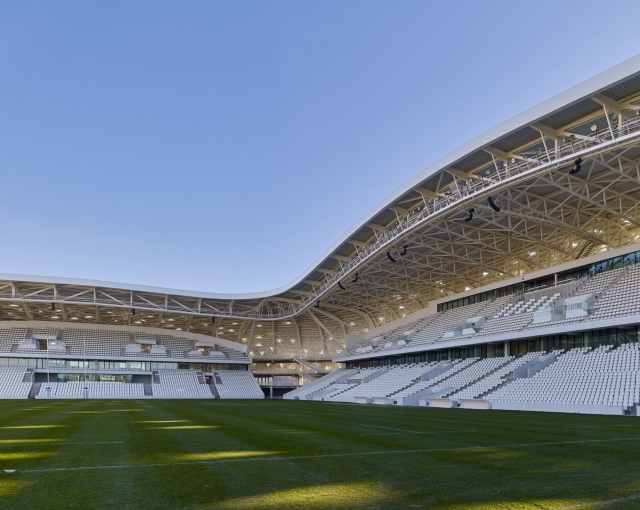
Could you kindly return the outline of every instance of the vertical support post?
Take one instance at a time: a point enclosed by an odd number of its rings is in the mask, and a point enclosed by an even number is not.
[[[612,127],[611,123],[606,106],[603,105],[603,107],[605,115],[607,122],[612,138],[613,139],[615,139],[615,136]]]

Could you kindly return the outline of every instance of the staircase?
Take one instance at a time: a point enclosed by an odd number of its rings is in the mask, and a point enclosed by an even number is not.
[[[592,252],[595,247],[593,243],[589,242],[587,242],[582,248],[578,254],[575,258],[578,259],[585,257],[588,257]]]
[[[321,372],[317,369],[317,368],[307,361],[300,358],[294,357],[294,361],[308,368],[314,372],[317,373]]]
[[[28,367],[23,378],[22,382],[32,382],[33,377],[32,379],[33,371],[34,369],[30,367],[29,369]]]
[[[475,398],[479,399],[483,399],[486,396],[505,386],[513,381],[514,379],[513,371],[507,374],[504,378],[503,382],[492,388],[482,393]]]
[[[32,386],[28,395],[28,399],[35,399],[36,395],[39,393],[40,389],[42,383],[34,383]]]
[[[152,371],[152,380],[154,384],[160,384],[160,380],[159,373],[156,369],[155,371]]]
[[[421,381],[422,380],[422,376],[420,376],[412,380],[407,384],[401,388],[395,391],[391,394],[391,396],[401,392],[417,383]]]
[[[444,398],[448,397],[453,394],[461,391],[473,385],[491,375],[502,368],[506,365],[514,361],[512,358],[504,363],[487,373],[479,377],[463,386],[460,387],[448,393],[443,395]]]
[[[214,384],[210,384],[209,387],[210,391],[214,398],[219,399],[220,397],[218,392],[217,389]]]
[[[144,395],[147,396],[153,396],[152,384],[144,384]]]

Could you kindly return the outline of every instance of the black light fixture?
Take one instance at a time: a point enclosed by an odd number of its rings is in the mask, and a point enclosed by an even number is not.
[[[347,289],[342,285],[340,281],[338,281],[338,285],[340,289],[344,291],[345,290]]]
[[[570,170],[569,171],[568,173],[573,175],[578,173],[581,169],[582,160],[583,159],[579,158],[578,159],[574,161],[574,163],[576,166]]]
[[[51,310],[52,312],[55,311],[55,303],[51,303]]]
[[[501,209],[495,204],[492,198],[493,197],[488,197],[488,203],[493,210],[497,212],[500,212]]]
[[[468,222],[472,220],[473,219],[475,210],[472,207],[469,211],[469,216],[463,220],[466,222]]]
[[[211,319],[211,324],[214,325],[215,323],[215,316],[212,316]]]
[[[135,308],[132,308],[131,311],[131,315],[134,316],[135,316],[136,312]]]
[[[396,262],[396,258],[395,260],[391,255],[389,251],[387,251],[386,254],[389,260],[394,263]]]
[[[318,300],[315,305],[315,308],[319,308],[320,304],[320,300]]]
[[[405,244],[403,247],[403,251],[400,254],[400,256],[405,256],[407,252],[408,247],[409,246]]]
[[[356,274],[353,280],[352,279],[352,283],[356,283],[358,281],[359,277],[359,273],[356,273]]]

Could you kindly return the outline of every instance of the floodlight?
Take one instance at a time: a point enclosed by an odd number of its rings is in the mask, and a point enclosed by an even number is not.
[[[581,165],[582,161],[581,158],[579,158],[574,162],[576,166],[573,169],[569,170],[569,174],[577,174],[581,169]]]

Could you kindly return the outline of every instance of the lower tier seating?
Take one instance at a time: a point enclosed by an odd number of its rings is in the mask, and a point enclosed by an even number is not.
[[[202,384],[199,380],[196,371],[192,370],[159,370],[158,372],[160,383],[152,383],[153,396],[161,398],[213,398],[210,388],[206,384]]]
[[[0,399],[24,399],[28,398],[32,383],[23,381],[27,372],[27,367],[20,367],[0,366]]]
[[[577,348],[569,351],[533,352],[518,356],[466,359],[351,370],[348,378],[330,374],[314,382],[310,392],[306,392],[304,387],[295,390],[295,396],[309,395],[311,399],[338,402],[414,405],[424,405],[430,400],[447,400],[454,407],[461,403],[471,406],[481,402],[485,408],[545,410],[571,412],[595,412],[605,414],[637,414],[640,406],[640,343],[627,343],[617,348],[602,346],[595,348]],[[504,403],[551,405],[547,408],[523,405],[510,407]],[[289,393],[285,398],[292,398]]]
[[[54,382],[41,384],[39,392],[35,398],[48,398],[47,391],[48,386],[51,390],[51,398],[84,398],[86,389],[86,398],[144,398],[144,385],[137,383],[95,382],[69,382]]]
[[[599,405],[631,407],[640,402],[640,344],[626,344],[614,350],[609,346],[599,347],[593,350],[586,348],[574,349],[559,357],[557,361],[544,370],[528,378],[516,379],[511,383],[489,394],[486,398],[493,401],[508,402],[562,403],[590,405]]]
[[[0,398],[28,398],[31,389],[38,399],[51,398],[69,399],[76,398],[143,398],[198,399],[203,398],[208,399],[215,398],[216,394],[220,398],[240,398],[249,399],[264,398],[264,394],[250,371],[239,370],[215,371],[212,385],[207,384],[204,373],[193,370],[157,370],[150,374],[149,383],[97,382],[72,381],[62,382],[21,382],[25,379],[30,380],[31,374],[26,367],[0,367]]]
[[[264,398],[264,393],[253,376],[249,371],[231,370],[226,371],[218,371],[214,372],[214,384],[221,399],[228,398]]]

